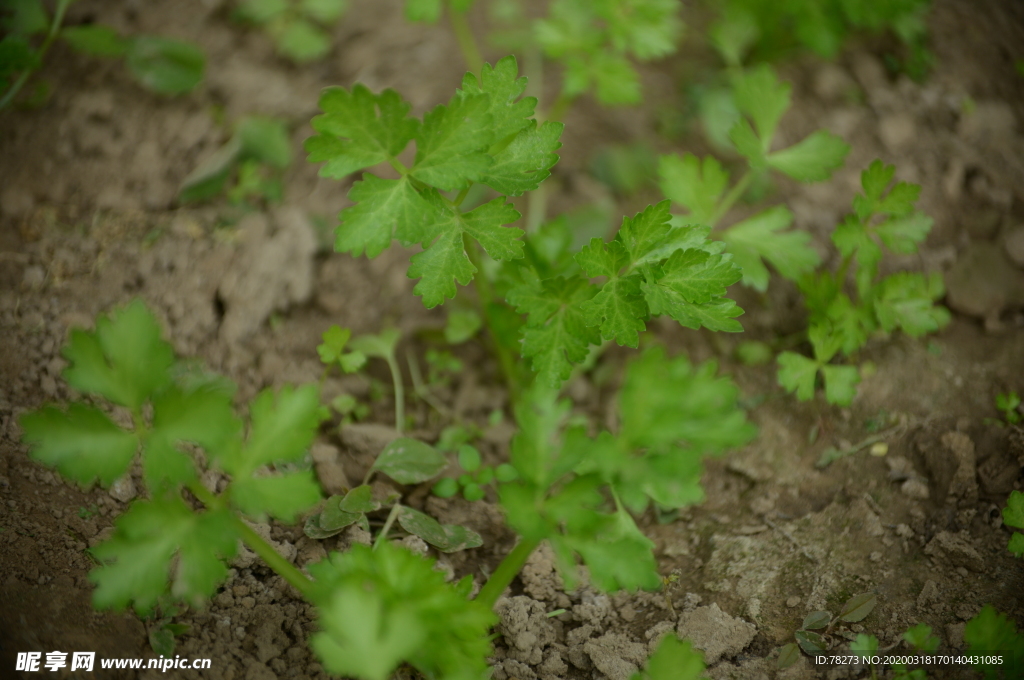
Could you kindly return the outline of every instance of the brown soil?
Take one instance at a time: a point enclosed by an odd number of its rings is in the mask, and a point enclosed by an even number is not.
[[[746,334],[727,337],[656,324],[660,341],[698,361],[714,357],[742,388],[761,436],[748,447],[708,466],[705,503],[664,524],[642,517],[665,574],[679,577],[666,593],[602,595],[585,587],[565,594],[544,550],[538,551],[501,609],[503,620],[495,653],[495,679],[628,678],[661,632],[676,629],[706,651],[713,678],[824,678],[804,660],[780,673],[773,657],[811,610],[836,610],[853,593],[874,591],[880,604],[866,620],[839,633],[870,632],[891,646],[911,624],[927,622],[950,648],[961,647],[964,624],[987,602],[1024,621],[1024,568],[1008,554],[999,510],[1022,483],[1023,439],[993,422],[995,394],[1024,388],[1024,262],[1010,259],[1024,233],[1024,78],[1013,69],[1024,57],[1024,13],[1016,2],[937,0],[929,22],[936,68],[923,85],[885,72],[882,43],[855,45],[832,65],[809,59],[783,68],[794,85],[794,108],[783,121],[782,136],[791,141],[820,126],[842,135],[853,147],[845,168],[823,185],[780,187],[779,193],[823,249],[830,229],[848,209],[862,168],[877,157],[896,164],[900,178],[923,184],[921,205],[936,225],[919,257],[886,260],[886,267],[943,271],[956,318],[946,330],[927,339],[877,338],[862,355],[876,366],[850,409],[796,401],[776,387],[773,367],[746,367],[733,358],[740,339],[770,339],[798,331],[803,316],[794,291],[778,281],[764,298],[737,287]],[[135,490],[78,489],[27,458],[16,419],[21,412],[73,396],[61,380],[61,346],[71,326],[89,326],[96,314],[139,296],[157,312],[179,354],[197,357],[239,383],[241,401],[267,386],[318,379],[318,336],[334,322],[363,334],[395,323],[420,359],[444,313],[424,311],[403,272],[407,253],[390,252],[372,262],[329,252],[312,223],[343,208],[347,186],[317,177],[315,166],[298,160],[287,173],[284,206],[240,219],[221,207],[179,208],[173,199],[182,178],[227,138],[219,119],[260,112],[289,120],[298,150],[322,86],[356,82],[401,91],[419,113],[447,98],[465,70],[449,29],[405,23],[399,1],[354,3],[336,29],[334,53],[324,62],[302,70],[278,60],[264,36],[235,26],[223,2],[80,2],[69,12],[69,24],[94,20],[130,33],[157,33],[194,41],[208,54],[207,80],[195,93],[169,101],[141,90],[118,63],[77,57],[57,44],[43,73],[55,90],[45,108],[6,113],[0,132],[0,678],[12,677],[17,651],[96,651],[100,657],[152,657],[147,634],[155,624],[128,613],[93,612],[87,548],[105,537]],[[179,639],[177,654],[214,659],[211,671],[88,673],[80,677],[264,680],[326,677],[304,642],[315,626],[309,608],[258,561],[242,559],[209,607],[176,617],[192,629]],[[659,112],[684,109],[678,76],[691,70],[684,54],[644,72],[649,105],[641,110],[606,110],[585,101],[570,113],[553,182],[553,210],[614,199],[587,171],[595,148],[644,139],[660,152],[703,149],[696,135],[668,143],[657,135]],[[485,425],[489,412],[508,406],[484,350],[471,344],[459,353],[467,366],[446,395],[461,417],[482,423],[485,454],[498,461],[506,453],[510,427]],[[444,522],[460,521],[484,534],[485,547],[451,557],[454,572],[479,574],[511,546],[496,506],[432,499],[424,506]],[[384,426],[365,425],[347,432],[323,431],[320,443],[351,480],[364,469]],[[269,536],[300,566],[361,537],[350,534],[318,544],[294,528],[272,525]],[[821,470],[814,465],[826,447],[848,448],[872,435],[883,414],[887,456],[858,451]],[[370,377],[328,381],[327,390],[368,400],[388,374],[373,366]],[[612,391],[583,377],[567,390],[599,410]],[[436,439],[444,422],[412,403],[421,436]],[[389,398],[374,401],[370,423],[391,423]],[[652,194],[619,201],[623,214],[640,206]],[[253,261],[271,263],[253,276]]]

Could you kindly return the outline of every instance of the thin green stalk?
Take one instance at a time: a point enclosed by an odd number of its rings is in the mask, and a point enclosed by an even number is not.
[[[243,542],[252,550],[270,567],[287,582],[298,590],[301,595],[308,601],[312,601],[314,583],[300,571],[274,550],[272,546],[268,543],[248,525],[239,518],[234,516],[233,520],[237,530],[241,533]]]
[[[397,502],[392,508],[384,524],[373,545],[373,550],[377,549],[379,545],[385,541],[388,533],[396,520],[401,507]]]
[[[539,545],[539,541],[522,539],[502,561],[478,593],[476,600],[486,605],[489,609],[493,607],[502,594],[523,568],[528,558]]]
[[[472,264],[478,270],[478,275],[474,278],[481,315],[487,325],[510,395],[510,400],[513,404],[518,401],[519,393],[519,387],[513,358],[498,336],[491,318],[490,309],[495,300],[494,292],[490,282],[482,268],[481,258],[475,242],[467,236],[465,242],[466,251]]]
[[[449,5],[448,11],[451,24],[464,59],[470,71],[479,72],[483,63],[483,59],[474,35],[466,17],[466,12],[456,10]]]
[[[741,178],[730,190],[718,205],[715,212],[710,220],[709,226],[713,228],[721,220],[748,189],[753,179],[753,172],[748,170]]]
[[[6,108],[11,102],[30,77],[43,63],[45,56],[56,37],[62,24],[65,13],[72,0],[59,0],[56,7],[53,20],[48,33],[38,52],[38,66],[24,70],[0,101],[0,111]]]
[[[401,374],[401,370],[392,352],[389,352],[385,358],[390,370],[393,380],[395,399],[395,415],[396,423],[395,428],[399,435],[403,434],[405,417],[404,412],[405,401],[404,392],[404,386]]]

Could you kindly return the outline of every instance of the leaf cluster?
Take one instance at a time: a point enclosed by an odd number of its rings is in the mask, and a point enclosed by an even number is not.
[[[980,664],[984,679],[1008,678],[1024,677],[1024,633],[1018,630],[1016,624],[1006,614],[999,612],[991,605],[986,605],[977,616],[966,623],[963,640],[967,643],[968,653],[980,655],[984,658],[994,652],[1002,656],[1002,664]]]
[[[649,61],[674,53],[681,38],[684,26],[679,16],[680,4],[678,0],[556,0],[551,4],[549,15],[534,24],[534,39],[548,57],[561,63],[564,67],[562,96],[570,100],[592,90],[599,101],[607,105],[638,105],[642,99],[639,75],[630,60]]]
[[[668,201],[663,201],[624,221],[615,237],[608,243],[596,237],[569,261],[561,266],[533,257],[533,269],[522,268],[519,281],[507,293],[508,301],[527,317],[522,333],[522,355],[530,360],[539,381],[550,387],[557,387],[571,375],[572,367],[587,358],[589,347],[608,340],[635,348],[649,318],[665,314],[686,327],[736,332],[743,330],[736,318],[743,312],[726,294],[726,288],[740,279],[741,272],[719,242],[708,241],[708,226],[672,223]]]
[[[694,368],[684,357],[668,360],[660,349],[647,351],[629,365],[619,400],[622,424],[617,436],[605,431],[591,439],[582,427],[562,428],[570,403],[557,401],[554,393],[538,384],[516,410],[520,430],[512,442],[511,462],[519,474],[519,480],[498,487],[509,524],[528,541],[548,540],[556,555],[560,570],[570,589],[577,580],[576,555],[582,558],[596,587],[606,590],[645,588],[654,590],[661,584],[649,541],[636,526],[629,511],[641,512],[653,502],[673,509],[700,501],[704,497],[699,482],[702,471],[701,458],[744,443],[754,436],[754,429],[736,405],[738,393],[732,382],[716,377],[713,362]]]
[[[456,478],[444,477],[435,484],[432,491],[437,497],[450,498],[461,491],[464,498],[470,502],[482,500],[485,496],[485,488],[495,482],[504,483],[513,482],[519,474],[511,464],[503,463],[495,467],[483,464],[479,450],[468,444],[462,444],[457,451],[457,461],[463,473]]]
[[[799,284],[809,311],[809,338],[813,352],[813,359],[790,351],[779,355],[779,383],[803,401],[814,395],[816,375],[820,371],[824,378],[826,398],[830,403],[846,405],[853,400],[860,377],[855,367],[830,365],[835,356],[849,357],[863,347],[872,333],[901,330],[914,338],[937,331],[947,324],[952,316],[945,308],[934,303],[945,294],[942,279],[938,273],[899,272],[883,277],[879,276],[879,267],[884,248],[898,254],[914,254],[930,231],[933,220],[914,208],[921,186],[904,182],[892,183],[896,168],[876,160],[861,175],[862,193],[854,198],[854,211],[833,231],[832,240],[843,260],[837,272],[821,271],[803,277]],[[854,280],[855,295],[846,294],[847,276]]]
[[[800,656],[800,651],[812,656],[823,653],[829,649],[829,637],[833,628],[840,623],[856,623],[863,620],[873,611],[877,604],[877,596],[872,593],[863,593],[852,597],[844,603],[840,610],[834,617],[827,611],[814,611],[807,615],[794,635],[795,643],[789,643],[780,648],[777,663],[778,669],[785,669],[796,663]]]
[[[407,246],[418,244],[425,250],[413,256],[408,276],[421,279],[414,289],[429,309],[456,295],[456,282],[467,286],[477,273],[477,245],[495,260],[509,260],[523,257],[522,230],[507,226],[521,217],[503,195],[464,213],[460,207],[471,184],[479,183],[512,197],[536,188],[556,162],[562,125],[551,121],[540,124],[533,118],[536,99],[523,96],[527,79],[518,77],[515,58],[506,56],[493,67],[485,65],[479,78],[469,73],[448,105],[438,105],[420,120],[409,116],[410,105],[391,89],[376,95],[362,86],[326,89],[319,102],[324,113],[311,122],[318,134],[305,142],[310,162],[324,162],[320,175],[337,178],[387,162],[399,173],[398,179],[385,179],[369,172],[353,185],[348,197],[355,204],[341,212],[335,247],[339,251],[376,258],[395,239]],[[416,146],[413,164],[407,168],[398,158],[413,140]],[[458,192],[451,198],[443,192]]]
[[[686,220],[714,228],[748,187],[772,170],[802,182],[816,182],[829,178],[834,170],[841,166],[850,148],[838,137],[821,129],[785,149],[772,150],[778,123],[791,104],[790,86],[778,80],[769,66],[762,66],[732,74],[728,93],[735,110],[727,129],[727,137],[733,148],[745,161],[747,169],[743,177],[730,187],[730,173],[716,158],[709,156],[701,159],[691,154],[662,156],[659,166],[659,184],[665,196],[687,211]],[[720,234],[743,273],[743,283],[763,292],[767,289],[769,273],[765,263],[770,263],[784,278],[795,281],[814,270],[820,263],[820,256],[811,246],[811,237],[806,232],[789,230],[794,216],[786,206],[776,205],[732,225]]]
[[[108,317],[99,317],[94,331],[74,330],[63,353],[69,364],[63,375],[70,386],[89,396],[93,403],[107,402],[130,416],[132,426],[124,427],[110,417],[109,410],[78,400],[64,410],[50,405],[22,416],[21,423],[32,457],[84,486],[98,481],[105,486],[126,474],[137,457],[150,498],[133,504],[116,522],[114,536],[91,551],[102,564],[89,575],[97,585],[93,600],[99,608],[122,608],[133,602],[139,612],[149,611],[165,593],[191,601],[209,597],[227,572],[222,559],[234,555],[241,528],[237,513],[259,518],[268,515],[289,522],[320,498],[319,487],[308,468],[274,473],[274,466],[302,461],[319,425],[320,409],[316,385],[262,392],[250,403],[248,425],[235,415],[232,404],[233,389],[220,380],[178,370],[171,346],[163,340],[157,320],[138,300]],[[231,480],[220,496],[214,496],[199,483],[200,461],[227,474]],[[180,492],[183,487],[204,500],[205,511],[197,514]]]
[[[1019,529],[1024,530],[1024,492],[1013,490],[1007,500],[1007,505],[1002,511],[1003,521],[1005,525]],[[1009,551],[1017,557],[1024,557],[1024,533],[1014,531],[1008,544]]]
[[[385,541],[374,549],[358,544],[344,554],[332,553],[327,560],[309,566],[309,570],[316,583],[314,599],[318,604],[321,631],[312,636],[311,643],[330,673],[372,680],[385,680],[404,661],[428,676],[461,679],[480,678],[486,670],[486,658],[491,650],[487,631],[498,619],[487,606],[468,598],[473,577],[466,577],[454,587],[446,583],[442,572],[434,569],[432,563]]]
[[[243,0],[234,12],[235,18],[245,23],[262,27],[273,41],[278,54],[291,60],[298,65],[323,58],[330,51],[331,39],[327,31],[340,19],[347,7],[347,0]]]

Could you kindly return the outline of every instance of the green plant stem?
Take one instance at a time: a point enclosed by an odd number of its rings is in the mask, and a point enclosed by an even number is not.
[[[384,357],[389,367],[393,381],[395,401],[395,417],[396,421],[395,428],[397,432],[401,435],[404,429],[404,403],[405,399],[404,394],[404,384],[402,378],[400,367],[392,351]]]
[[[287,582],[298,590],[301,595],[308,601],[312,602],[313,588],[313,582],[294,566],[274,550],[272,546],[268,543],[248,525],[239,518],[235,516],[233,519],[237,529],[241,534],[243,542],[251,549],[270,567]]]
[[[53,42],[56,38],[62,24],[65,13],[72,0],[59,0],[55,9],[53,20],[48,33],[38,52],[38,67],[25,69],[0,101],[0,112],[8,106],[33,73],[42,65],[45,56]]]
[[[397,502],[392,508],[379,534],[374,542],[373,549],[376,550],[386,539],[388,533],[396,520],[399,512],[402,506]]]
[[[510,395],[510,400],[513,404],[518,401],[519,393],[519,386],[516,374],[515,363],[511,355],[501,341],[492,321],[490,309],[495,300],[493,288],[482,267],[481,257],[476,244],[472,239],[464,237],[465,248],[471,262],[479,274],[474,278],[481,315],[487,326]]]
[[[483,59],[465,12],[456,10],[449,5],[448,11],[451,24],[464,59],[470,71],[475,73],[481,71]]]
[[[484,604],[489,608],[493,608],[498,599],[523,568],[528,558],[539,545],[539,541],[522,539],[501,562],[477,595],[476,600]]]
[[[715,212],[710,220],[709,226],[714,228],[718,222],[722,219],[747,190],[752,182],[754,176],[752,170],[748,170],[741,178],[730,190],[718,205]]]

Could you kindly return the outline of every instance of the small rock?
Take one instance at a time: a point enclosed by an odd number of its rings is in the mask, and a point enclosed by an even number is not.
[[[856,84],[847,72],[840,66],[831,62],[824,62],[817,70],[814,76],[814,92],[822,99],[830,102],[841,101],[848,98],[856,90]]]
[[[786,606],[790,608],[795,608],[801,603],[802,599],[798,596],[792,596],[786,600]]]
[[[920,499],[928,499],[930,495],[928,485],[920,479],[915,478],[904,481],[901,486],[901,490],[903,494],[911,498]]]
[[[420,556],[425,556],[429,552],[429,548],[426,542],[421,537],[414,535],[409,535],[398,541],[398,544],[413,553]]]
[[[341,494],[351,487],[348,479],[339,458],[340,452],[338,448],[330,444],[318,442],[311,447],[311,452],[317,476],[323,488],[328,495]]]
[[[945,277],[948,304],[954,310],[973,317],[984,319],[999,314],[1004,308],[1024,305],[1024,273],[1013,265],[1004,251],[995,243],[982,242],[971,244]]]
[[[950,532],[943,531],[937,533],[933,539],[925,546],[924,552],[938,559],[943,560],[955,567],[963,567],[978,574],[984,570],[984,560],[971,544],[969,532],[964,531],[954,534]]]
[[[1011,261],[1016,265],[1020,267],[1024,267],[1024,223],[1011,228],[1004,238],[1004,247],[1007,254]]]
[[[705,654],[705,660],[708,665],[712,665],[722,658],[734,656],[743,650],[753,639],[757,627],[741,619],[732,617],[720,609],[716,602],[709,606],[699,607],[690,612],[681,615],[677,628],[678,637],[689,639],[695,648],[702,650]]]
[[[40,266],[34,265],[25,268],[22,278],[22,287],[29,290],[37,290],[41,288],[45,282],[45,270]]]
[[[917,122],[910,114],[903,112],[886,115],[879,123],[879,135],[886,148],[891,152],[895,152],[903,150],[914,140],[917,133]]]
[[[111,497],[123,503],[127,503],[136,497],[137,491],[133,480],[130,475],[124,475],[113,483],[108,492]]]
[[[631,641],[623,635],[618,633],[609,633],[598,638],[589,640],[584,644],[584,650],[590,658],[595,667],[610,680],[629,680],[647,660],[647,646],[640,643]]]

